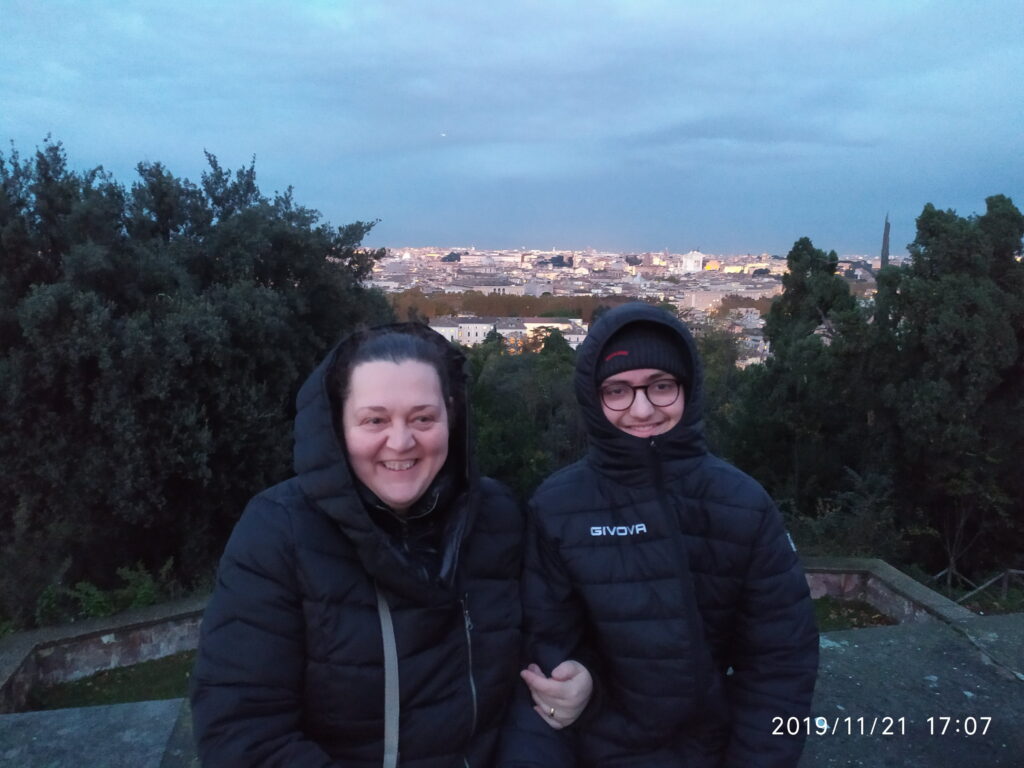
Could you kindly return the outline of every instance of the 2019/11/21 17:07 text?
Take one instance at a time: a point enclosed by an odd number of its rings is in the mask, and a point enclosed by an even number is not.
[[[916,725],[904,716],[832,717],[817,716],[813,717],[772,717],[772,735],[791,735],[824,736],[828,735],[865,736],[904,736]],[[971,736],[985,736],[994,718],[987,716],[929,716],[923,723],[927,735],[934,736],[956,735]]]

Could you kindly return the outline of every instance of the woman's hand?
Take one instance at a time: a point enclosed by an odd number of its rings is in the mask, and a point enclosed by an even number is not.
[[[528,686],[535,705],[534,709],[552,728],[559,729],[569,726],[579,717],[589,701],[593,688],[593,681],[590,673],[585,666],[575,660],[567,660],[558,665],[552,672],[550,677],[546,676],[537,664],[531,664],[520,672],[521,677]]]

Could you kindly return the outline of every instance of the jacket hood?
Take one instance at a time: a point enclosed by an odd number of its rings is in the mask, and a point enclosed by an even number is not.
[[[429,327],[418,323],[398,323],[354,332],[333,348],[307,379],[297,394],[294,428],[293,467],[302,490],[312,504],[338,523],[344,534],[354,543],[359,557],[370,576],[394,592],[432,601],[446,596],[451,588],[460,546],[470,526],[477,486],[470,448],[465,359],[461,352]],[[382,525],[393,513],[356,479],[349,464],[340,430],[341,395],[333,390],[332,369],[369,336],[386,331],[414,334],[440,349],[448,370],[451,390],[449,452],[445,465],[407,519],[419,524],[428,516],[430,525],[439,526],[440,553],[437,573],[430,576],[412,562],[395,535],[396,528],[402,528],[401,518],[393,517],[394,525]]]
[[[614,308],[603,315],[591,327],[586,338],[578,349],[574,383],[577,400],[581,409],[590,444],[588,457],[593,464],[607,473],[618,475],[648,464],[649,449],[653,447],[662,459],[683,458],[700,455],[707,452],[703,423],[703,371],[694,339],[684,324],[667,312],[647,304],[636,302]],[[637,322],[652,323],[665,327],[678,342],[679,352],[690,375],[685,383],[685,406],[682,420],[667,432],[652,438],[642,438],[627,434],[613,425],[604,415],[598,393],[597,368],[601,352],[612,335],[625,326]]]

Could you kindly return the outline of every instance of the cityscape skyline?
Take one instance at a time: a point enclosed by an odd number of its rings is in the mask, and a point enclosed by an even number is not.
[[[694,248],[682,251],[665,248],[653,249],[626,248],[620,249],[604,249],[592,247],[532,247],[525,245],[510,247],[489,247],[485,245],[469,244],[450,244],[436,243],[419,245],[406,243],[401,245],[387,244],[379,244],[374,247],[386,249],[390,257],[400,256],[402,252],[412,252],[433,251],[437,252],[504,253],[512,252],[542,254],[602,254],[629,255],[662,254],[678,256],[695,253],[714,258],[737,259],[768,257],[784,259],[793,244],[781,252],[773,253],[763,249],[743,252],[711,252],[698,248]],[[849,258],[858,258],[866,260],[878,260],[883,249],[883,235],[880,229],[877,248],[873,252],[861,253],[837,253],[840,259]],[[896,253],[897,258],[907,254]]]
[[[208,150],[232,171],[254,160],[258,183],[266,195],[293,186],[297,203],[319,210],[331,224],[380,220],[365,241],[371,247],[457,243],[492,249],[518,248],[626,252],[786,253],[801,236],[841,255],[878,255],[885,216],[891,222],[891,252],[898,256],[914,238],[914,222],[927,202],[963,215],[982,212],[989,194],[1024,200],[1024,106],[1015,84],[1024,80],[1024,18],[1018,0],[995,0],[980,6],[949,0],[838,2],[731,3],[605,0],[595,3],[499,2],[471,8],[456,0],[345,3],[302,1],[139,3],[0,0],[0,152],[28,155],[48,136],[63,143],[73,169],[103,167],[130,186],[138,162],[161,162],[174,174],[198,183]]]

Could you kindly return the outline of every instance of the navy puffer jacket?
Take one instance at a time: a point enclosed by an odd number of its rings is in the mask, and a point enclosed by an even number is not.
[[[639,303],[613,309],[594,325],[578,353],[575,388],[591,443],[585,458],[546,479],[533,498],[523,585],[528,657],[548,671],[567,657],[582,659],[592,667],[599,690],[581,721],[557,737],[535,726],[538,719],[523,696],[504,745],[503,766],[571,765],[566,739],[573,737],[580,766],[783,768],[797,765],[803,740],[774,734],[774,718],[805,717],[809,712],[818,662],[818,636],[804,573],[774,503],[752,478],[707,452],[703,434],[701,369],[694,341],[684,326],[665,312]],[[637,321],[663,324],[673,331],[690,375],[683,419],[668,432],[653,438],[636,438],[614,427],[602,413],[595,374],[600,351],[616,329]]]
[[[521,564],[522,516],[509,492],[492,480],[478,480],[469,469],[465,419],[453,434],[449,455],[455,488],[444,495],[453,500],[429,514],[440,528],[442,568],[432,577],[411,558],[402,525],[385,530],[370,513],[350,474],[328,393],[327,373],[337,353],[336,349],[307,381],[298,395],[295,428],[295,477],[254,497],[236,526],[220,564],[216,588],[205,615],[191,698],[196,736],[202,763],[213,768],[253,767],[308,768],[381,766],[384,746],[384,683],[382,637],[374,585],[380,586],[391,608],[399,660],[400,708],[399,766],[415,768],[485,768],[492,765],[497,735],[517,676],[521,613],[518,580]],[[433,331],[410,330],[444,346],[450,362],[456,403],[465,402],[463,358]]]

